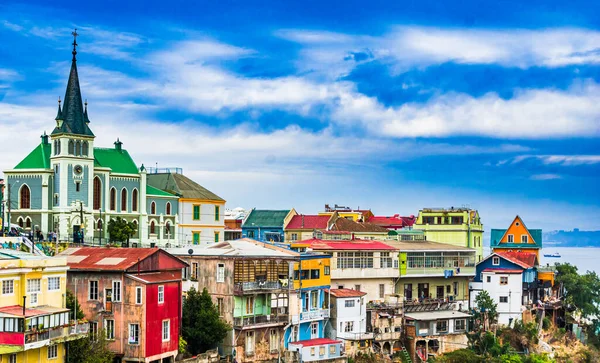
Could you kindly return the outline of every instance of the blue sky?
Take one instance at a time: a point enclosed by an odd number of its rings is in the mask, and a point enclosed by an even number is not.
[[[325,203],[370,208],[377,214],[417,214],[420,208],[469,205],[480,210],[486,228],[505,228],[518,213],[529,226],[550,229],[600,229],[600,142],[600,6],[587,1],[550,1],[457,2],[441,1],[335,1],[269,2],[265,1],[175,2],[51,2],[3,3],[0,8],[0,143],[3,147],[0,169],[10,169],[38,143],[41,132],[52,130],[57,98],[63,96],[69,67],[72,28],[78,27],[78,63],[83,95],[89,102],[89,112],[97,146],[111,146],[118,136],[139,164],[183,167],[185,173],[226,199],[228,207],[295,208],[303,213],[316,213]]]

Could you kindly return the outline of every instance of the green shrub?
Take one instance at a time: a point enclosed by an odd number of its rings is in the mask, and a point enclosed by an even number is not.
[[[548,317],[544,317],[542,324],[542,328],[545,330],[547,330],[551,327],[552,323],[550,319]]]

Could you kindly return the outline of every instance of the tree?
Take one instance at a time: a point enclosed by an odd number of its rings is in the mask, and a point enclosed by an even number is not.
[[[76,314],[74,314],[74,318],[78,320],[84,318],[84,314],[79,303],[76,299],[72,292],[68,289],[66,292],[66,308],[73,312],[76,305]]]
[[[562,285],[564,292],[564,301],[575,306],[584,318],[594,317],[600,315],[600,279],[596,273],[589,271],[582,275],[578,273],[577,267],[568,263],[556,265],[557,274],[556,275],[556,282]]]
[[[108,228],[107,229],[110,236],[110,242],[125,242],[129,243],[129,239],[136,233],[137,227],[135,223],[126,221],[120,217],[115,218],[117,219],[111,219],[108,224]]]
[[[91,332],[88,336],[80,339],[67,342],[67,352],[66,363],[112,363],[114,358],[114,353],[109,348],[104,332],[102,332],[96,336],[93,336]]]
[[[219,317],[219,313],[217,307],[213,304],[212,299],[205,287],[200,295],[193,287],[188,292],[183,305],[182,318],[182,336],[188,343],[188,350],[193,356],[215,348],[227,335],[231,328],[228,324]]]
[[[473,314],[473,318],[476,324],[476,329],[481,327],[485,327],[485,321],[487,318],[488,326],[496,322],[498,317],[497,310],[497,305],[494,301],[490,296],[488,292],[484,290],[477,295],[475,299],[475,308]]]

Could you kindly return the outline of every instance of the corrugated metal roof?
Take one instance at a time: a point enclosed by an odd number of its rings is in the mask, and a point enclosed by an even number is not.
[[[459,311],[455,310],[436,310],[438,311],[416,312],[406,312],[405,317],[409,319],[421,321],[426,321],[442,319],[452,319],[467,318],[472,315]]]
[[[139,275],[135,274],[129,274],[125,275],[125,276],[144,283],[149,284],[166,282],[171,281],[179,281],[180,277],[179,273],[174,271],[162,271],[160,272],[144,273]]]
[[[247,228],[258,227],[277,227],[284,228],[284,220],[291,210],[261,210],[253,209],[250,213],[247,218],[244,222],[243,227],[249,227]]]
[[[178,195],[184,198],[195,199],[221,201],[225,200],[184,175],[175,173],[156,173],[156,174],[147,174],[147,182],[154,187],[167,192]]]
[[[262,242],[247,238],[223,242],[206,247],[191,246],[182,248],[177,248],[165,249],[170,253],[176,256],[221,256],[244,257],[266,257],[289,258],[298,258],[300,254],[285,248],[276,246],[270,243]]]
[[[314,239],[305,240],[297,242],[296,243],[309,245],[313,250],[333,250],[331,251],[346,250],[350,251],[357,250],[396,250],[398,249],[380,241],[362,240],[324,240],[313,238]]]
[[[119,248],[97,247],[83,247],[79,248],[68,248],[59,255],[67,257],[67,263],[71,270],[96,270],[119,271],[124,271],[155,253],[160,251],[155,248]]]
[[[366,292],[356,291],[358,290],[347,289],[343,288],[345,289],[325,289],[325,291],[338,298],[363,297],[361,296],[363,296],[367,294]]]
[[[310,215],[294,215],[286,227],[286,229],[325,229],[329,226],[327,224],[331,216]]]

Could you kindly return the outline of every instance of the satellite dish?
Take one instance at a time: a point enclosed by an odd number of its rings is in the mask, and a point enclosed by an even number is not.
[[[190,255],[193,255],[194,252],[193,249],[190,248],[188,251],[189,256]]]

